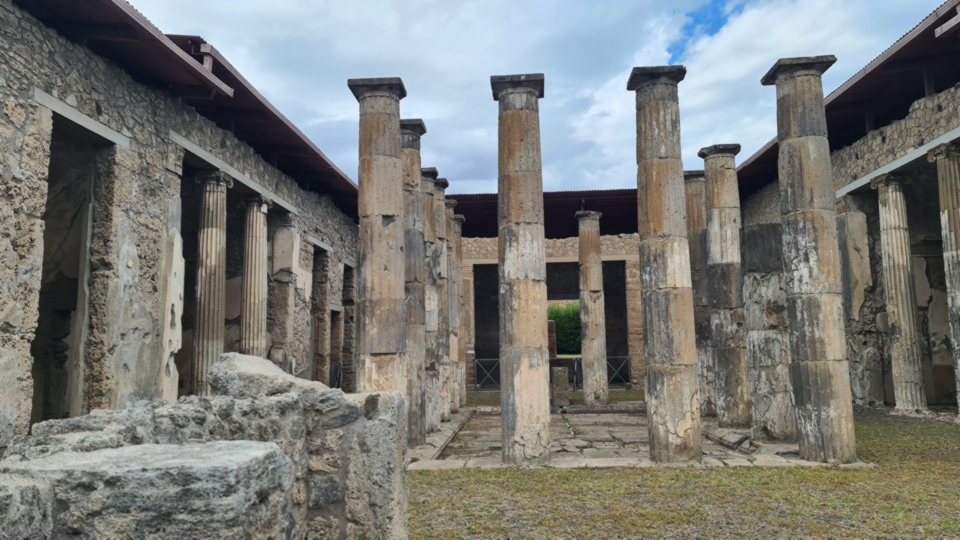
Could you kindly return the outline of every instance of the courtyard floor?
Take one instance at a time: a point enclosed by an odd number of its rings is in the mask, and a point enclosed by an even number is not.
[[[498,467],[499,417],[480,414],[458,418],[465,423],[439,456],[452,470],[416,470],[416,463],[410,464],[410,525],[413,538],[592,538],[660,536],[808,536],[813,535],[960,536],[960,424],[890,416],[884,411],[858,409],[856,421],[859,457],[876,467],[838,467],[762,466],[766,460],[794,460],[789,448],[764,445],[747,455],[705,439],[705,467],[662,468],[643,465],[645,431],[643,414],[573,414],[553,417],[552,433],[556,442],[552,461],[586,460],[612,467],[523,469]]]

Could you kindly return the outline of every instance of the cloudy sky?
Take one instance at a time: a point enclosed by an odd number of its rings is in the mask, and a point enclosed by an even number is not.
[[[549,191],[635,187],[635,124],[633,95],[624,89],[632,66],[682,64],[689,69],[680,91],[685,169],[703,168],[695,153],[702,147],[718,143],[742,143],[744,160],[775,135],[775,91],[758,83],[762,75],[780,57],[834,54],[840,59],[824,78],[826,91],[836,88],[934,10],[943,0],[250,0],[130,0],[165,33],[201,35],[223,53],[273,104],[302,129],[339,167],[356,180],[358,105],[346,85],[347,78],[401,76],[409,94],[401,103],[402,118],[423,118],[428,129],[422,143],[424,166],[435,166],[451,183],[450,193],[475,193],[496,191],[497,107],[491,96],[489,75],[543,72],[546,77],[546,96],[540,106],[545,189]]]

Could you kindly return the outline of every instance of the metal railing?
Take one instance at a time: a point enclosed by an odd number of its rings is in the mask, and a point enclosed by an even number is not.
[[[342,380],[342,364],[338,362],[336,363],[331,363],[329,377],[329,388],[341,388]]]
[[[476,379],[475,390],[488,389],[500,390],[500,359],[483,359],[477,358],[475,362],[475,369]],[[607,357],[607,363],[608,385],[631,387],[630,357],[624,356]],[[574,390],[581,390],[583,386],[582,359],[578,357],[571,360],[572,371],[570,375]]]

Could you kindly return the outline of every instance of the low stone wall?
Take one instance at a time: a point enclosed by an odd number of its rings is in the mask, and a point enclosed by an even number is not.
[[[638,257],[639,251],[639,234],[601,235],[601,256],[616,256],[620,255],[632,258]],[[498,257],[498,238],[468,238],[464,237],[462,241],[464,260],[468,262],[477,260],[496,261]],[[547,258],[570,258],[577,259],[579,255],[579,237],[561,239],[545,239],[545,247]]]
[[[404,400],[396,393],[346,394],[318,383],[291,377],[265,359],[226,353],[211,371],[211,385],[218,394],[210,398],[186,397],[173,405],[146,401],[120,411],[97,410],[86,416],[35,424],[32,436],[16,436],[0,463],[0,530],[15,531],[14,536],[43,538],[69,534],[94,537],[124,536],[209,537],[406,538],[407,487],[404,467],[406,420]]]

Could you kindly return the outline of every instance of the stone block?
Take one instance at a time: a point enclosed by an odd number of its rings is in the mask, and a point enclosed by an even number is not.
[[[53,536],[55,499],[52,487],[48,481],[14,474],[0,474],[0,536],[13,539],[50,538]]]
[[[719,427],[750,428],[752,419],[752,405],[749,381],[747,354],[745,348],[714,348],[714,357],[715,397]]]
[[[744,313],[743,309],[716,309],[711,311],[710,320],[711,347],[716,348],[740,348],[744,347],[746,330],[745,326]]]
[[[516,93],[506,100],[501,100],[498,135],[499,144],[498,151],[500,179],[502,183],[504,176],[516,173],[535,173],[539,179],[541,171],[541,158],[539,116],[538,110],[529,108],[505,110],[515,100],[529,101],[533,97],[522,93]],[[542,182],[537,182],[531,181],[522,181],[514,186],[520,190],[513,193],[519,194],[523,191],[542,193]],[[506,193],[501,189],[497,193]],[[501,184],[501,188],[508,187]]]
[[[692,294],[691,289],[673,289],[671,290],[643,290],[642,297],[644,328],[644,357],[646,366],[684,365],[691,366],[695,364],[696,354],[693,313]]]
[[[502,347],[508,345],[513,348],[543,348],[545,352],[548,346],[547,325],[547,290],[545,282],[524,280],[501,281],[499,285],[500,297],[500,342]]]
[[[406,296],[405,300],[406,318],[407,325],[426,325],[425,298],[425,284],[421,283],[407,283],[405,286]]]
[[[362,185],[359,190],[358,201],[358,212],[360,217],[391,216],[403,216],[402,176],[402,162],[400,158],[380,155],[362,155],[359,160],[358,176]]]
[[[790,296],[786,301],[790,341],[790,355],[794,363],[814,361],[838,361],[846,359],[846,335],[843,317],[842,297],[838,294]]]
[[[360,240],[363,247],[360,251],[357,285],[357,298],[362,299],[389,299],[400,300],[404,298],[405,269],[404,244],[404,233],[402,220],[394,217],[384,216],[360,217]]]
[[[637,151],[638,161],[669,158],[679,160],[681,156],[680,117],[679,105],[676,99],[658,99],[641,103],[641,93],[637,92]],[[657,96],[649,95],[644,97],[653,98],[673,97],[668,89],[667,94]],[[677,90],[674,84],[674,92]]]
[[[744,276],[743,294],[744,298],[744,315],[746,327],[750,329],[763,329],[786,328],[786,297],[781,285],[783,276],[779,273],[755,274],[751,273]]]
[[[356,330],[358,338],[357,343],[357,352],[364,354],[390,354],[405,351],[406,308],[404,299],[366,299],[357,303]]]
[[[758,273],[781,272],[783,268],[782,261],[782,227],[780,223],[764,223],[753,225],[748,225],[743,228],[741,251],[742,268],[744,273]]]
[[[241,397],[268,396],[295,391],[325,391],[330,389],[320,382],[303,379],[284,372],[281,368],[270,361],[263,358],[235,353],[224,353],[210,369],[208,377],[211,389],[218,395]]]
[[[646,372],[646,393],[648,408],[648,430],[651,460],[660,463],[687,462],[700,462],[701,456],[700,410],[697,373],[692,366],[657,365],[648,364]]]
[[[570,405],[570,389],[569,376],[567,368],[561,367],[550,367],[550,401],[552,414],[559,414],[560,408]]]
[[[841,278],[843,289],[844,312],[847,320],[859,320],[859,313],[865,299],[866,292],[873,284],[869,258],[869,238],[867,232],[866,213],[853,211],[838,215],[836,219],[840,257]]]
[[[787,214],[802,210],[818,209],[823,210],[835,210],[835,193],[830,160],[830,149],[827,137],[803,137],[779,141],[779,168],[781,176],[781,214]]]
[[[741,263],[741,217],[739,207],[733,208],[714,208],[707,211],[707,265],[733,263]]]
[[[499,228],[498,253],[500,264],[499,273],[501,280],[529,280],[546,281],[546,261],[544,243],[544,228],[542,223],[509,223]]]
[[[784,287],[787,294],[815,294],[830,293],[840,295],[842,291],[836,222],[833,210],[804,210],[783,216],[783,239]]]
[[[824,108],[822,82],[820,74],[811,71],[806,73],[792,76],[777,85],[777,115],[778,139],[782,141],[802,137],[819,137],[826,138],[828,134]]]
[[[689,248],[686,236],[679,237],[653,238],[644,239],[640,243],[641,277],[641,285],[644,290],[691,288],[691,274],[689,262]]]
[[[638,162],[638,196],[639,234],[641,239],[657,237],[687,237],[685,190],[683,176],[683,165],[679,158],[645,160]]]
[[[406,366],[403,353],[367,353],[361,350],[358,354],[358,380],[363,383],[358,385],[358,389],[371,392],[380,392],[397,391],[405,394],[406,383]],[[400,331],[405,339],[405,328]]]
[[[803,460],[831,463],[850,463],[856,460],[856,450],[849,368],[848,361],[794,361],[792,365],[792,382],[796,399],[798,437],[800,442],[800,455]]]
[[[75,535],[90,537],[209,537],[214,530],[218,536],[249,537],[282,537],[293,533],[296,523],[289,494],[294,478],[292,464],[276,444],[247,441],[226,441],[195,445],[142,445],[77,453],[69,452],[25,462],[0,464],[0,471],[50,483],[57,499],[52,536]]]
[[[405,283],[410,283],[415,282],[422,283],[426,281],[427,273],[425,262],[426,258],[426,246],[424,242],[422,230],[408,226],[404,232]]]
[[[597,264],[581,264],[579,275],[579,290],[585,292],[603,292],[603,273],[602,264]]]
[[[739,263],[723,263],[707,265],[705,285],[707,295],[708,305],[713,308],[734,308],[743,306],[743,292],[741,267]]]
[[[396,158],[400,158],[402,141],[399,120],[399,101],[386,96],[370,96],[361,101],[360,107],[359,132],[359,156],[382,156]]]

